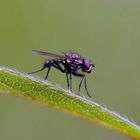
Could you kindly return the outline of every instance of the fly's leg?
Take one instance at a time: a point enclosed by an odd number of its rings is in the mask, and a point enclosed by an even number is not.
[[[73,74],[69,73],[66,72],[67,85],[67,87],[71,92],[72,90],[72,75]],[[69,77],[69,75],[70,75],[70,76]]]
[[[84,81],[85,89],[87,94],[91,99],[91,95],[90,95],[88,90],[87,87],[86,76],[84,76]]]
[[[45,79],[46,80],[47,80],[51,67],[51,65],[48,69]]]
[[[27,73],[29,74],[33,74],[41,71],[45,69],[45,67],[42,68],[33,72]]]
[[[69,74],[64,66],[64,68],[62,68],[62,66],[57,62],[55,62],[51,65],[54,67],[62,72],[62,73],[66,73],[67,84],[68,90],[69,88],[72,92],[72,76],[70,72]],[[70,78],[69,75],[70,74]]]
[[[68,90],[70,87],[69,80],[68,73],[66,73],[67,85]]]
[[[71,86],[69,87],[72,92],[72,74],[70,72],[70,80],[69,78],[70,84],[69,85]]]
[[[66,73],[67,84],[68,90],[69,88],[72,92],[72,73],[68,73],[68,72],[65,67],[63,69],[58,62],[54,62],[52,66],[53,66],[57,69],[64,73]],[[70,76],[67,75],[71,74],[70,75]]]
[[[82,80],[80,82],[78,89],[78,95],[80,95],[80,91],[82,83],[84,78],[82,78]]]
[[[86,77],[84,74],[80,73],[79,73],[76,71],[72,73],[74,75],[80,77],[82,77],[82,79],[79,84],[78,89],[78,95],[80,95],[80,91],[83,80],[84,80],[84,84],[86,92],[89,97],[91,97],[91,95],[89,93],[87,88]]]
[[[33,72],[27,74],[33,74],[41,71],[45,69],[47,67],[44,67],[40,69]],[[49,68],[48,66],[47,76],[46,74],[45,80],[47,80],[51,66]]]

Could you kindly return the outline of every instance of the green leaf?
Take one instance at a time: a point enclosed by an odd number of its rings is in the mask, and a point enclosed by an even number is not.
[[[83,118],[85,118],[93,122],[96,122],[102,125],[113,129],[131,138],[136,140],[140,140],[140,127],[126,118],[110,110],[105,107],[103,107],[96,103],[90,100],[81,97],[75,94],[70,92],[69,90],[65,90],[58,86],[54,85],[53,85],[47,81],[41,80],[30,75],[20,72],[16,70],[12,70],[8,68],[2,67],[0,67],[0,92],[3,93],[7,93],[21,97],[24,97],[23,99],[27,99],[25,97],[26,97],[41,104],[44,104],[50,107],[71,113]]]

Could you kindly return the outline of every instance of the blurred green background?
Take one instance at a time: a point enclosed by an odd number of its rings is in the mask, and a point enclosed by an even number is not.
[[[92,0],[39,0],[6,0],[0,2],[0,64],[26,72],[30,72],[40,68],[43,62],[46,58],[43,56],[38,56],[31,53],[31,50],[35,49],[57,53],[64,51],[72,51],[77,52],[93,61],[97,65],[94,71],[94,75],[88,75],[88,87],[92,95],[94,100],[103,105],[129,117],[130,120],[133,120],[140,125],[140,54],[140,0],[108,0],[104,1]],[[23,140],[47,140],[86,140],[99,140],[103,139],[112,140],[127,140],[127,138],[113,131],[69,115],[61,112],[57,111],[11,96],[0,95],[0,140],[14,140],[18,139]],[[58,71],[53,69],[50,74],[49,79],[51,82],[59,84],[66,88],[66,81],[65,76]],[[74,78],[74,90],[76,93],[76,87],[80,79]],[[43,78],[46,72],[45,71],[38,74],[37,75]],[[81,90],[84,94],[84,89]]]

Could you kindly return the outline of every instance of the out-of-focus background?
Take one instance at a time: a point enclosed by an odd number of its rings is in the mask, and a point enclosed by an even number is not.
[[[96,65],[94,71],[94,75],[88,75],[88,87],[95,101],[129,117],[130,120],[133,120],[140,125],[140,47],[140,0],[129,1],[131,0],[109,0],[103,1],[93,0],[95,1],[88,0],[84,1],[78,0],[69,0],[71,1],[61,0],[6,0],[0,2],[0,64],[8,67],[13,68],[26,72],[30,72],[40,68],[43,62],[47,57],[35,55],[30,52],[34,49],[57,53],[61,53],[61,51],[72,51],[77,52],[93,61]],[[109,129],[107,129],[92,123],[69,115],[61,112],[57,111],[11,96],[0,95],[0,140],[14,140],[18,139],[23,140],[44,140],[48,139],[55,140],[86,140],[99,140],[103,139],[112,140],[127,140],[127,138]],[[66,82],[65,75],[54,69],[50,72],[49,81],[62,85],[62,87],[66,88]],[[76,88],[80,79],[74,78],[74,91],[77,92]],[[43,78],[45,75],[46,71],[36,74]],[[82,90],[83,94],[85,93],[84,88]]]

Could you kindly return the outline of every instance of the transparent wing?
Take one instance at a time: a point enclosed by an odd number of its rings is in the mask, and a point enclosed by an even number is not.
[[[58,55],[53,53],[40,51],[38,50],[32,50],[32,53],[40,55],[43,55],[53,57],[65,58],[66,57],[62,55]]]

